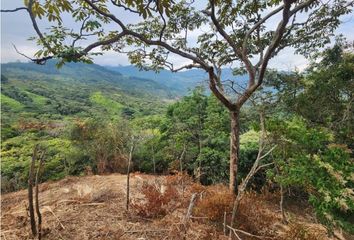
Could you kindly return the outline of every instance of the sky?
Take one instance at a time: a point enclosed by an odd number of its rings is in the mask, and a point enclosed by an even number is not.
[[[34,42],[26,40],[31,36],[35,36],[35,33],[29,19],[28,14],[24,11],[13,13],[1,13],[1,63],[20,61],[28,61],[27,59],[17,53],[13,47],[13,44],[22,52],[29,56],[31,56],[39,49]],[[277,56],[271,60],[270,67],[279,69],[280,70],[293,70],[296,68],[302,70],[307,66],[308,62],[303,56],[294,54],[294,50],[290,48],[286,48]],[[113,66],[120,65],[130,65],[126,55],[113,52],[105,52],[104,55],[95,57],[94,62],[101,65],[109,65]],[[353,14],[342,17],[343,24],[336,30],[336,34],[342,34],[350,41],[354,41],[354,15]],[[1,0],[1,9],[11,9],[22,6],[24,0]],[[177,56],[173,56],[173,61],[178,65],[184,65],[187,61]],[[122,17],[123,19],[129,22],[134,21],[132,16],[128,15]],[[50,25],[39,21],[40,28],[42,29]]]

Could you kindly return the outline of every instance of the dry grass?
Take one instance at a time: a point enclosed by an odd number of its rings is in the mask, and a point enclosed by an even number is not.
[[[146,207],[144,214],[140,214],[132,211],[128,214],[125,210],[126,182],[126,175],[113,174],[102,176],[71,177],[55,182],[48,182],[40,185],[40,207],[43,218],[43,225],[44,239],[66,239],[75,240],[98,239],[127,239],[172,239],[228,239],[223,235],[222,220],[224,211],[230,212],[233,198],[224,186],[213,186],[207,187],[192,183],[189,177],[181,175],[162,177],[140,174],[132,174],[131,181],[131,193],[132,201]],[[307,240],[328,239],[325,234],[321,225],[301,220],[301,225],[295,225],[299,222],[293,217],[290,225],[281,225],[277,197],[268,193],[258,194],[249,192],[242,201],[236,224],[236,228],[258,235],[267,236],[272,236],[276,239],[292,239]],[[29,219],[27,211],[27,190],[4,194],[1,200],[1,240],[31,239]],[[198,198],[192,218],[187,226],[183,224],[188,206],[192,193],[198,193]],[[157,212],[163,209],[163,214],[149,215],[156,206]],[[253,239],[241,235],[242,240]],[[301,216],[301,213],[293,213],[294,216]]]
[[[282,234],[282,239],[285,240],[289,239],[298,240],[322,240],[327,238],[327,235],[326,230],[324,227],[317,224],[311,224],[298,222],[294,222],[289,224],[287,229],[283,235]]]

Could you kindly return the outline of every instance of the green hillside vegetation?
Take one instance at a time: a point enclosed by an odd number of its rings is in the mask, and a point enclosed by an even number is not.
[[[14,99],[3,94],[1,94],[1,103],[2,103],[4,108],[8,108],[16,112],[23,109],[24,105]]]
[[[71,64],[59,70],[50,62],[45,66],[40,66],[30,63],[16,63],[2,64],[1,87],[1,108],[2,116],[1,127],[2,149],[1,155],[2,161],[2,191],[11,191],[25,187],[27,181],[29,162],[34,146],[39,143],[47,148],[46,166],[43,180],[54,179],[59,179],[67,175],[83,174],[85,166],[93,166],[94,157],[88,157],[88,153],[83,151],[82,146],[76,145],[72,132],[75,127],[83,122],[91,122],[100,123],[96,130],[101,131],[107,125],[127,119],[141,118],[147,115],[162,113],[165,108],[163,102],[168,101],[169,91],[148,80],[131,78],[109,71],[97,65]]]
[[[119,116],[124,106],[120,103],[110,99],[106,97],[101,93],[103,92],[94,92],[90,97],[91,102],[99,107],[103,108],[108,114],[111,114]]]

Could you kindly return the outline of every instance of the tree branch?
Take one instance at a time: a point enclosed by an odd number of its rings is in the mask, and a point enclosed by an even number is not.
[[[113,0],[111,0],[111,3],[117,7],[122,8],[127,11],[141,15],[139,14],[141,13],[124,5],[120,4]]]
[[[24,57],[37,64],[41,65],[45,64],[46,61],[51,59],[54,57],[52,56],[48,56],[41,58],[35,59],[28,56],[23,53],[20,52],[14,44],[12,44],[16,52],[20,55]]]
[[[215,75],[213,67],[210,67],[208,72],[209,74],[209,86],[211,90],[218,99],[230,110],[236,110],[236,106],[218,89],[216,79],[216,75]]]
[[[96,11],[103,16],[109,18],[113,21],[117,23],[122,29],[122,33],[132,36],[136,38],[149,45],[161,46],[170,51],[171,52],[191,60],[201,65],[205,71],[208,71],[209,67],[206,63],[199,58],[190,54],[173,47],[165,42],[164,42],[160,40],[154,40],[148,39],[141,34],[138,33],[128,29],[124,24],[124,23],[117,18],[112,14],[105,12],[100,9],[94,4],[89,0],[82,0],[84,1],[88,4]]]
[[[173,68],[173,64],[172,67],[169,69],[173,72],[177,72],[180,71],[184,69],[200,68],[202,68],[202,66],[201,65],[192,63],[193,64],[188,64],[180,67],[178,68]]]
[[[284,33],[286,29],[286,26],[291,16],[302,9],[308,6],[316,0],[309,0],[301,4],[296,7],[291,11],[290,12],[291,4],[295,1],[293,0],[288,0],[286,1],[284,0],[285,4],[283,12],[283,18],[281,22],[279,23],[275,33],[273,39],[266,52],[262,63],[260,69],[256,86],[256,88],[262,84],[266,69],[269,61],[274,51],[278,46]]]
[[[28,7],[27,9],[33,26],[42,43],[48,50],[54,54],[56,54],[52,49],[51,47],[46,41],[42,33],[39,28],[34,15],[32,9],[34,2],[33,0],[29,0]]]
[[[106,45],[114,43],[118,41],[123,37],[127,35],[126,32],[121,32],[121,33],[111,38],[104,40],[98,41],[89,45],[83,50],[81,55],[80,57],[87,54],[93,49],[99,46]]]
[[[118,19],[113,15],[109,13],[105,12],[100,9],[94,4],[89,0],[83,0],[88,4],[96,11],[102,15],[109,18],[113,21],[117,23],[122,29],[122,34],[129,35],[138,39],[146,44],[150,45],[159,46],[163,47],[169,51],[178,55],[186,58],[192,60],[195,64],[199,64],[201,67],[203,69],[209,73],[209,82],[210,88],[217,98],[229,109],[234,109],[237,107],[218,89],[216,81],[216,76],[212,67],[211,67],[206,63],[198,57],[197,57],[173,47],[167,43],[160,40],[152,40],[145,37],[143,35],[129,29]]]
[[[251,34],[257,29],[271,17],[278,13],[279,12],[284,8],[284,5],[282,5],[271,12],[264,17],[255,24],[252,28],[247,31],[243,41],[242,50],[243,48],[243,55],[246,56],[247,54],[247,48],[248,40]]]
[[[24,7],[18,7],[20,8],[10,9],[12,10],[1,9],[0,12],[5,12],[3,13],[12,12],[16,12],[21,10],[25,10],[28,11],[28,8]]]
[[[235,43],[231,38],[225,31],[220,24],[215,15],[215,4],[214,0],[210,0],[211,9],[211,13],[206,12],[211,18],[213,22],[213,23],[218,31],[228,43],[232,48],[235,53],[242,61],[244,63],[249,75],[249,86],[250,88],[253,84],[254,86],[255,79],[255,75],[256,75],[254,67],[251,62],[248,58],[247,55],[242,53],[237,47]]]

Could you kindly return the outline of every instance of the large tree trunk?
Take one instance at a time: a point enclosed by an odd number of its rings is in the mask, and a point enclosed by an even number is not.
[[[238,110],[234,110],[236,111],[230,111],[231,120],[230,141],[230,174],[229,189],[236,194],[237,194],[237,178],[238,168],[239,156],[240,136],[240,132],[239,115],[240,111]]]

